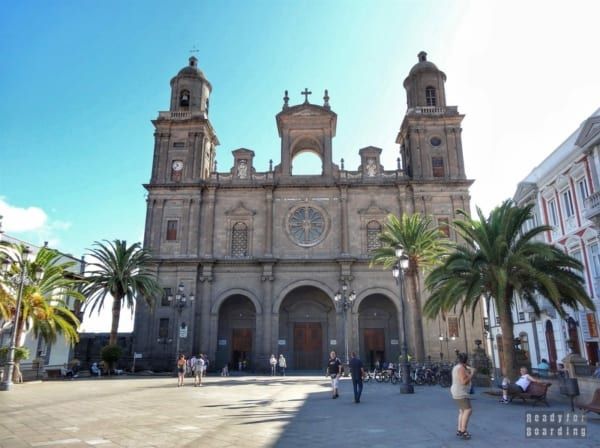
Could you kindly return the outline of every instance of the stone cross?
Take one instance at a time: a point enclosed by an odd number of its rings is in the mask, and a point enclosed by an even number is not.
[[[313,93],[306,88],[305,89],[303,92],[300,93],[303,95],[305,95],[305,99],[304,104],[307,104],[308,102],[308,95],[312,94]]]

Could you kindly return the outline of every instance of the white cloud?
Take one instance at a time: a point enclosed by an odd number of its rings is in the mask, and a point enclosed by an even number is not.
[[[2,216],[2,230],[7,233],[34,244],[41,245],[46,242],[52,247],[58,247],[60,243],[59,233],[70,229],[71,223],[66,221],[51,219],[48,215],[42,208],[35,206],[31,206],[21,207],[10,204],[4,197],[0,197],[0,216]]]
[[[0,215],[3,216],[2,223],[2,229],[7,232],[23,232],[39,230],[45,227],[48,221],[48,216],[41,208],[32,206],[24,208],[18,207],[8,204],[4,198],[0,196]]]

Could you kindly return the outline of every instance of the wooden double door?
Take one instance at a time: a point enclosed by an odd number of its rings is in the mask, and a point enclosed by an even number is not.
[[[321,323],[316,322],[302,323],[295,322],[294,325],[294,368],[300,370],[316,370],[324,368],[323,362],[323,351],[322,347],[323,337]]]
[[[367,366],[372,369],[377,366],[381,366],[383,362],[389,362],[390,360],[385,360],[385,333],[383,328],[371,328],[369,329],[363,329],[363,335],[364,351],[366,359],[364,361]]]
[[[253,331],[249,328],[237,328],[232,330],[231,359],[232,368],[238,370],[245,370],[245,369],[250,361],[252,349]]]

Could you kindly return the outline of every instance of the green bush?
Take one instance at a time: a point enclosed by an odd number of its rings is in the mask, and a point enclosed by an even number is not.
[[[30,355],[30,351],[27,347],[21,346],[23,347],[15,347],[15,354],[14,361],[18,363],[23,360],[28,359]],[[8,362],[9,350],[9,346],[0,347],[0,362],[4,363]]]
[[[101,359],[106,363],[109,368],[109,372],[113,370],[114,366],[122,356],[122,350],[120,346],[116,345],[107,345],[102,348],[101,353]]]

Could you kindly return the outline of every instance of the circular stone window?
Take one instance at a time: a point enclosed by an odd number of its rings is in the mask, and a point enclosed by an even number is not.
[[[304,205],[292,209],[288,215],[287,220],[287,230],[290,237],[295,244],[305,247],[313,246],[319,243],[325,237],[327,226],[327,221],[322,211],[314,206]]]
[[[430,144],[435,147],[436,147],[440,146],[442,142],[440,138],[438,137],[432,137],[430,140]]]

